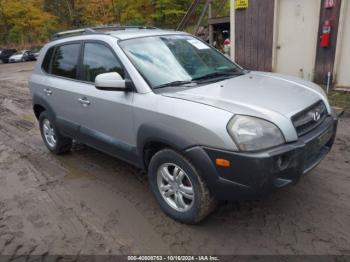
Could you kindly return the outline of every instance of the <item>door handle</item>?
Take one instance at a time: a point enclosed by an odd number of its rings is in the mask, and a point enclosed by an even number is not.
[[[50,94],[51,96],[53,92],[51,91],[53,90],[48,89],[44,89],[43,92],[47,94],[46,95],[50,96]]]
[[[85,97],[83,98],[79,98],[78,101],[84,106],[89,106],[90,105],[90,101],[86,99],[88,98]]]

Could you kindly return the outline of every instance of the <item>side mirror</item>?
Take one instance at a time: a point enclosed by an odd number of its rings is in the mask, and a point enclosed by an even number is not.
[[[109,73],[105,73],[97,75],[95,79],[95,84],[96,88],[100,90],[113,91],[126,91],[126,81],[122,78],[120,74],[116,72],[111,72]]]

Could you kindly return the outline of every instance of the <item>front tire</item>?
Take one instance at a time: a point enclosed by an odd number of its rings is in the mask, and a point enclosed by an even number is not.
[[[72,139],[62,136],[59,131],[56,127],[54,123],[53,118],[45,111],[40,114],[39,121],[40,129],[42,138],[47,148],[53,153],[58,155],[66,153],[70,151],[72,146]]]
[[[153,193],[162,210],[170,217],[182,223],[191,224],[195,224],[200,222],[214,210],[216,205],[216,201],[211,194],[205,182],[199,174],[195,167],[184,157],[175,151],[170,149],[164,149],[155,154],[151,160],[149,167],[148,174],[150,186]]]

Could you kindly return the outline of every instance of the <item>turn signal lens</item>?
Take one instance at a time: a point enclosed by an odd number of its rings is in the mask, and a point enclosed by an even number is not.
[[[230,167],[230,161],[223,159],[216,159],[216,165],[222,167]]]

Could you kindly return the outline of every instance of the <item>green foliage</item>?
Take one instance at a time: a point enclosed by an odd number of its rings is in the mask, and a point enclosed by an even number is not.
[[[345,110],[350,110],[350,92],[332,91],[328,96],[330,102],[332,106],[335,106],[343,108]]]
[[[56,21],[56,17],[42,10],[42,4],[41,0],[0,0],[0,29],[2,33],[0,37],[1,42],[7,43],[24,44],[28,42],[32,43],[39,42],[47,38],[55,29],[57,25]]]
[[[186,6],[190,6],[189,5],[188,1],[183,1],[163,0],[159,0],[157,1],[153,1],[154,11],[152,15],[151,16],[154,21],[155,25],[159,27],[172,27],[178,23],[185,14],[187,9]]]
[[[46,41],[54,32],[70,29],[89,26],[114,24],[129,25],[144,25],[175,29],[191,4],[192,0],[86,0],[0,0],[0,46],[7,44],[26,45],[31,44],[35,44]],[[213,5],[218,6],[222,5],[222,0],[214,0]],[[197,10],[195,15],[197,18],[202,10]],[[196,22],[194,17],[192,24]],[[205,1],[203,0],[201,6],[202,7]],[[223,8],[224,12],[228,8]]]

